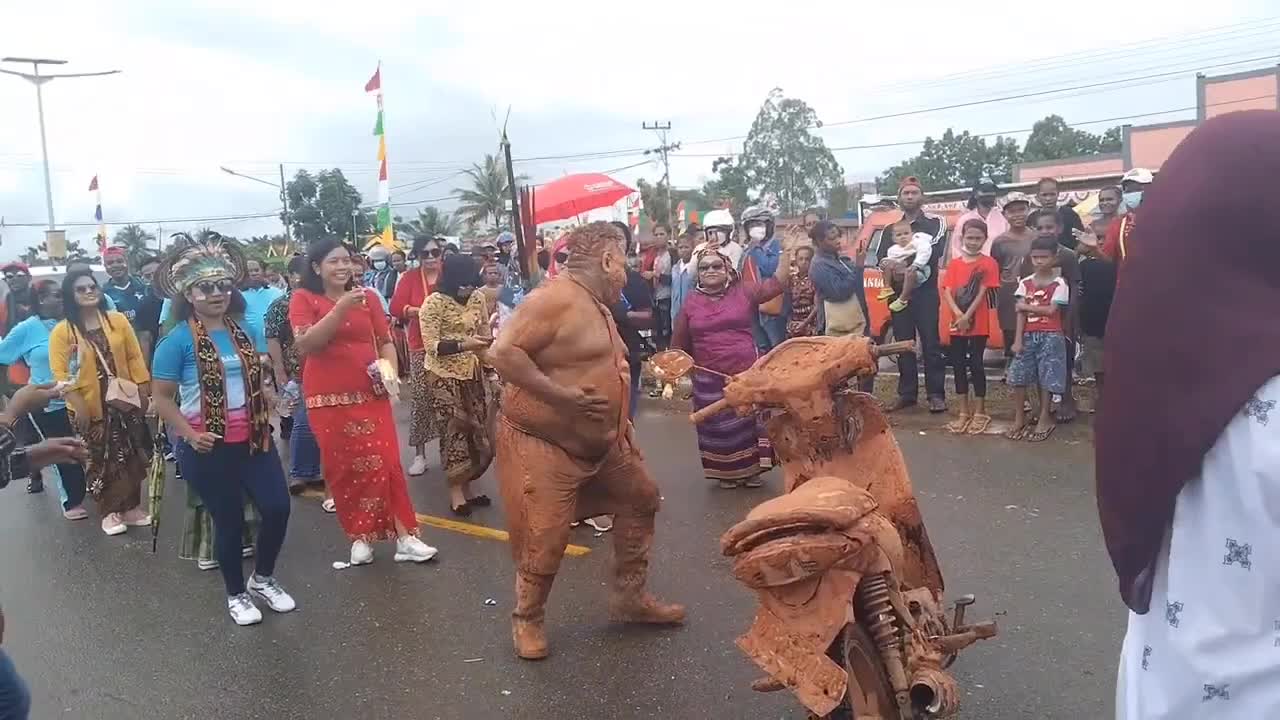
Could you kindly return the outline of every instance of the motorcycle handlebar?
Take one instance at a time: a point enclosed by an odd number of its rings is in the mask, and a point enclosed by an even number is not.
[[[874,346],[873,352],[876,357],[884,357],[892,355],[904,354],[915,350],[915,342],[911,340],[903,341]]]
[[[872,352],[875,357],[884,357],[907,353],[915,351],[915,342],[911,340],[903,341],[874,346]],[[722,398],[691,414],[690,421],[696,425],[721,412],[733,408],[726,399]]]
[[[690,420],[694,425],[699,424],[712,416],[730,408],[730,404],[726,399],[722,398],[695,412],[690,415]]]

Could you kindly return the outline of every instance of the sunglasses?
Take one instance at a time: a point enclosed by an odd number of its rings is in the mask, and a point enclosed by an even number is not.
[[[79,295],[87,295],[95,293],[98,291],[98,286],[94,284],[92,285],[80,285],[74,287],[74,292]]]
[[[3,273],[3,278],[7,280],[16,278],[21,277],[30,277],[27,274],[19,271],[14,272],[7,272]]]
[[[436,248],[428,249],[423,251],[423,256],[431,258],[439,258],[443,253],[442,249]]]
[[[225,279],[199,281],[193,285],[193,288],[206,295],[211,295],[217,293],[228,294],[234,289],[234,282],[229,279]]]
[[[699,264],[698,269],[699,272],[721,272],[725,270],[725,264],[722,262],[713,262],[715,263]]]

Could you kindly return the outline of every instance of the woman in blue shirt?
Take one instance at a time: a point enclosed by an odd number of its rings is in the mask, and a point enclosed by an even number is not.
[[[33,285],[37,313],[15,325],[0,343],[0,364],[9,365],[21,360],[29,367],[31,384],[46,384],[55,382],[49,362],[49,331],[64,317],[59,283],[54,280],[42,280]],[[88,512],[82,507],[86,490],[84,470],[79,463],[61,463],[56,465],[61,487],[60,492],[64,517],[69,520],[81,520],[88,517]],[[43,438],[75,436],[67,414],[65,402],[56,397],[41,411],[32,412],[30,416]],[[30,480],[29,491],[37,485],[38,477]]]
[[[226,589],[228,613],[239,626],[262,622],[262,615],[252,600],[255,595],[276,612],[291,612],[296,604],[274,578],[274,566],[284,540],[290,509],[289,497],[281,464],[272,441],[265,367],[250,332],[242,326],[245,302],[235,285],[245,277],[245,260],[238,246],[216,239],[180,242],[156,270],[155,281],[162,292],[173,299],[173,315],[177,323],[156,348],[153,363],[153,401],[159,415],[180,439],[173,448],[185,480],[199,495],[215,526],[214,548]],[[247,494],[261,518],[254,572],[246,584],[241,563],[243,523],[242,498]]]

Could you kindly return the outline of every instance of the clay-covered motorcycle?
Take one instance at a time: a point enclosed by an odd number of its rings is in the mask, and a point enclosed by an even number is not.
[[[958,598],[950,618],[943,609],[943,580],[914,495],[902,453],[875,398],[850,387],[850,380],[874,375],[879,357],[912,350],[911,341],[877,347],[869,339],[814,337],[788,340],[726,383],[723,399],[692,415],[695,423],[727,410],[767,413],[766,427],[784,474],[786,494],[760,504],[720,538],[723,554],[734,559],[734,577],[757,593],[759,605],[754,624],[736,643],[768,676],[754,683],[760,691],[789,689],[815,717],[837,720],[913,720],[953,715],[958,708],[958,686],[946,669],[963,647],[996,634],[995,623],[966,624],[964,614],[974,597]],[[658,375],[667,381],[696,369],[688,356],[675,350],[653,358]]]

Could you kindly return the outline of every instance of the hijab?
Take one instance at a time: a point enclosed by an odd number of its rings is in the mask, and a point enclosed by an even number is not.
[[[440,274],[434,292],[444,295],[461,304],[466,304],[467,300],[458,298],[459,287],[468,286],[479,289],[483,284],[475,262],[471,257],[459,254],[454,254],[443,258]]]
[[[1107,325],[1106,388],[1095,432],[1098,512],[1124,603],[1139,615],[1148,612],[1156,563],[1181,488],[1200,474],[1204,458],[1230,421],[1265,382],[1280,373],[1280,325],[1274,318],[1280,303],[1280,204],[1265,200],[1265,191],[1280,179],[1280,112],[1248,111],[1217,116],[1198,127],[1174,151],[1148,190]],[[1212,298],[1187,290],[1192,285],[1215,288]],[[1223,353],[1229,354],[1231,367],[1222,368]]]
[[[712,297],[721,297],[725,295],[738,279],[737,271],[733,269],[733,264],[729,257],[718,249],[708,247],[694,255],[693,264],[695,275],[695,290],[699,293]],[[724,263],[727,277],[725,285],[718,290],[714,291],[704,288],[701,283],[701,273],[698,268],[702,258],[708,256],[720,258]]]

